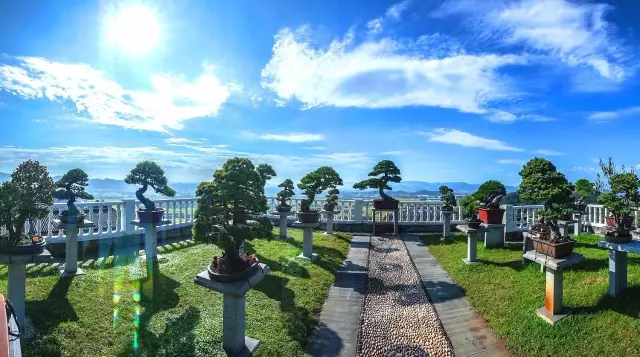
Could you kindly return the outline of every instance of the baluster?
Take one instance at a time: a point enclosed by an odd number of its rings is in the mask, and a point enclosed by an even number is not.
[[[108,211],[107,216],[107,225],[106,230],[107,236],[111,235],[112,229],[112,205],[110,204],[108,205],[107,206]]]
[[[53,218],[53,212],[51,208],[49,211],[48,217],[47,232],[47,238],[51,237],[52,236],[52,232],[53,224],[52,226]]]

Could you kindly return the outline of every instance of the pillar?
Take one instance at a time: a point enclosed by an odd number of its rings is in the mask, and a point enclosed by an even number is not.
[[[546,298],[545,309],[549,314],[553,315],[560,314],[563,308],[562,304],[563,296],[563,274],[562,270],[554,270],[547,267],[546,270]]]
[[[442,211],[443,223],[443,232],[441,241],[442,240],[446,240],[450,239],[451,235],[451,220],[453,213],[453,212],[446,211]]]
[[[486,224],[487,231],[485,232],[484,247],[487,248],[500,247],[504,246],[504,242],[505,226],[504,224]]]
[[[279,216],[280,217],[279,222],[279,231],[280,229],[279,236],[280,238],[285,239],[287,238],[287,219],[288,215],[286,214],[280,213]]]
[[[303,228],[303,256],[307,258],[311,259],[313,254],[313,232],[311,227],[307,227]]]
[[[77,224],[68,224],[66,230],[66,243],[65,264],[60,273],[64,276],[81,275],[85,273],[81,270],[83,269],[78,269],[78,238],[79,228]]]
[[[363,222],[363,200],[359,199],[354,200],[353,211],[353,216],[354,222],[355,224],[359,224]]]
[[[623,251],[611,250],[609,252],[609,290],[610,296],[614,297],[616,296],[627,288],[627,259],[628,253]]]
[[[223,348],[228,356],[237,356],[245,347],[245,296],[238,297],[228,294],[223,294]]]
[[[12,263],[8,265],[8,283],[7,294],[9,299],[13,306],[17,321],[20,327],[25,328],[25,312],[26,286],[25,288],[26,280],[26,263]]]
[[[334,212],[326,212],[326,218],[327,216],[326,225],[326,230],[325,234],[333,234],[334,214]]]
[[[477,233],[475,232],[467,232],[468,240],[467,254],[467,258],[463,259],[463,261],[467,264],[477,264]]]

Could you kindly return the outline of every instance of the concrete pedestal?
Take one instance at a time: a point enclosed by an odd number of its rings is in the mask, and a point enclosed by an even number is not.
[[[303,259],[318,260],[318,255],[313,252],[313,229],[319,226],[321,222],[311,223],[307,223],[295,222],[293,227],[301,228],[303,231],[303,252],[297,257]]]
[[[627,272],[628,252],[635,253],[640,253],[640,241],[635,241],[625,244],[617,244],[604,241],[600,241],[597,246],[609,249],[609,292],[610,296],[614,297],[627,289]]]
[[[585,260],[585,257],[577,253],[573,253],[565,258],[553,258],[533,251],[529,251],[525,253],[527,259],[538,262],[544,265],[546,273],[546,295],[545,299],[546,303],[544,307],[536,310],[536,314],[544,320],[552,325],[570,314],[571,310],[563,307],[563,269],[567,268]]]
[[[558,223],[559,230],[562,237],[568,237],[569,235],[569,227],[573,226],[578,222],[575,220],[570,220],[566,221],[562,220],[559,220]]]
[[[48,251],[45,249],[42,253],[34,255],[0,255],[0,264],[4,265],[8,265],[8,273],[7,296],[13,305],[16,316],[17,322],[25,331],[33,331],[29,328],[25,328],[25,308],[26,286],[26,265],[29,264],[53,263],[53,259]],[[31,336],[23,335],[26,339]]]
[[[223,294],[223,348],[227,356],[251,356],[260,343],[258,340],[245,336],[245,297],[247,292],[264,278],[264,276],[270,272],[270,268],[264,264],[259,264],[260,268],[252,275],[240,281],[227,283],[212,281],[209,277],[207,269],[200,273],[194,278],[194,283],[209,289]]]
[[[93,222],[85,220],[80,224],[72,223],[66,224],[61,222],[55,219],[52,223],[55,228],[66,230],[65,265],[59,267],[60,273],[62,277],[66,277],[80,275],[84,275],[84,271],[80,268],[78,268],[78,238],[79,230],[85,228],[93,228],[96,226]]]
[[[274,215],[278,215],[279,217],[279,234],[278,238],[288,240],[293,238],[289,237],[288,238],[287,232],[288,220],[288,216],[294,215],[296,213],[290,212],[279,212],[275,211],[271,213]]]
[[[170,220],[162,220],[157,223],[142,223],[138,220],[133,220],[130,224],[141,227],[145,229],[145,259],[147,264],[148,276],[150,276],[154,270],[154,265],[159,263],[161,261],[166,261],[166,258],[162,256],[157,254],[157,225],[162,225],[167,224],[171,222]]]
[[[484,248],[504,247],[504,230],[505,224],[483,224],[482,226],[486,228],[487,230],[484,235]]]
[[[583,218],[583,217],[588,215],[588,213],[586,212],[576,212],[574,213],[573,214],[573,220],[575,221],[574,226],[574,235],[578,235],[582,234],[583,224],[582,226]]]
[[[444,210],[440,213],[442,214],[443,222],[443,232],[441,240],[445,241],[447,240],[451,240],[451,222],[453,214],[453,211],[444,211]]]
[[[487,233],[487,228],[481,226],[481,227],[476,229],[468,227],[467,225],[459,225],[455,227],[461,231],[466,233],[468,237],[467,257],[462,259],[462,261],[469,265],[480,264],[477,260],[477,243],[478,239],[482,239],[483,234]]]
[[[399,211],[398,209],[392,210],[394,209],[372,209],[373,216],[372,227],[372,235],[374,235],[375,237],[376,231],[376,213],[379,212],[393,212],[394,223],[394,235],[398,235],[398,221]]]
[[[329,235],[333,234],[334,219],[334,215],[340,212],[336,211],[322,211],[326,216],[326,231],[323,233]]]

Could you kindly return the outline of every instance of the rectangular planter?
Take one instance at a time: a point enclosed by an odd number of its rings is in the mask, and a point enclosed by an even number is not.
[[[575,245],[575,241],[572,241],[556,244],[534,238],[531,238],[535,251],[542,254],[550,256],[554,258],[562,258],[567,256],[571,254]]]
[[[502,222],[505,210],[500,208],[496,209],[491,209],[479,208],[478,211],[480,220],[487,224],[501,224]]]

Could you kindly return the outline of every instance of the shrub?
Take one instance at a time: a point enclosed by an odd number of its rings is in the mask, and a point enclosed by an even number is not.
[[[273,238],[273,230],[274,226],[270,219],[265,217],[261,217],[250,223],[249,225],[251,228],[251,236],[255,238]]]

